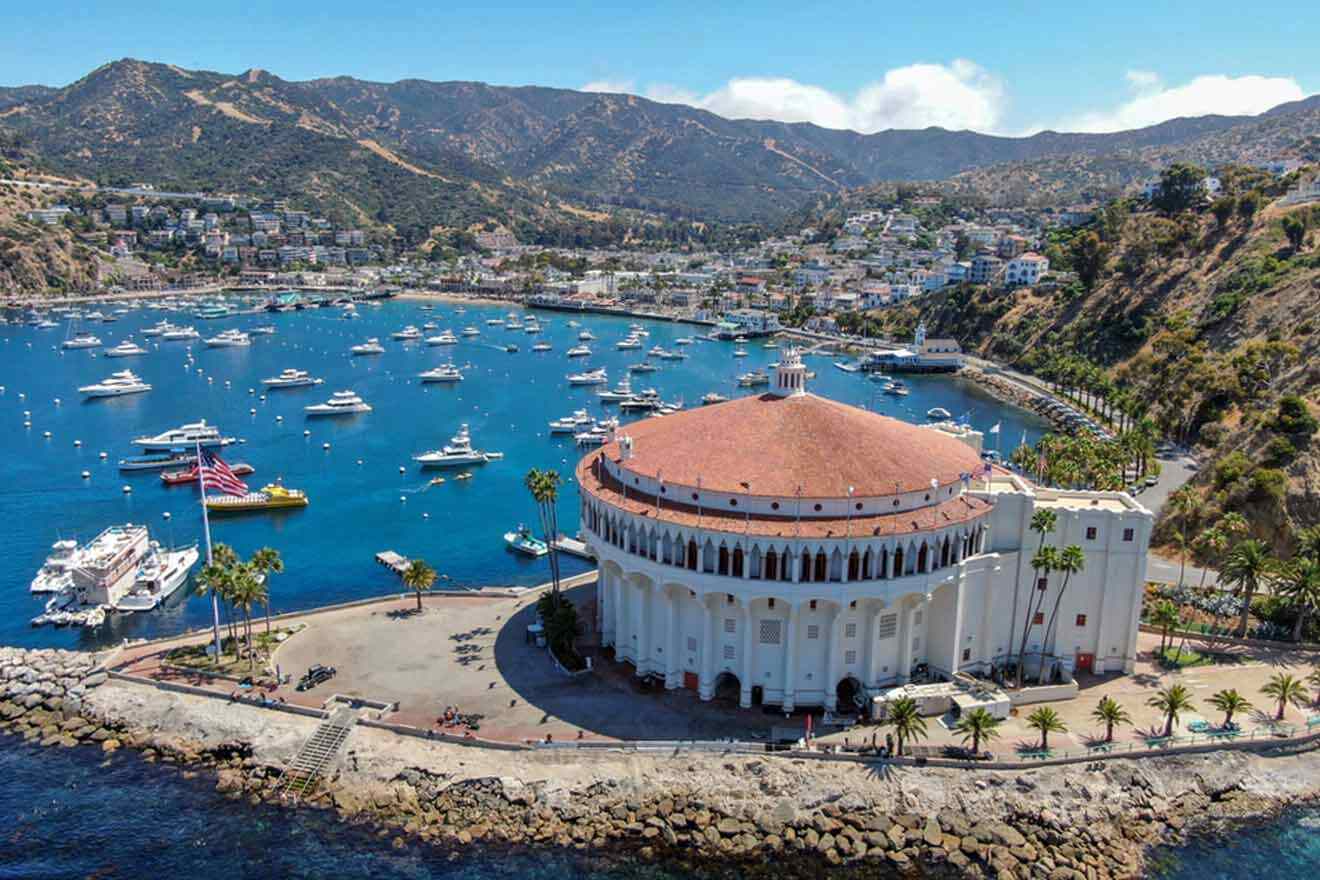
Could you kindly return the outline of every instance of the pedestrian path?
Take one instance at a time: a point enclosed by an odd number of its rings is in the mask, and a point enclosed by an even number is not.
[[[342,707],[321,723],[313,734],[304,744],[285,771],[282,795],[287,799],[297,801],[313,790],[318,780],[335,761],[357,721],[357,711],[349,707]]]

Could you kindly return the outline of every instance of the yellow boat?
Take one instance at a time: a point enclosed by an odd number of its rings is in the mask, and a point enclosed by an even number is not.
[[[268,484],[259,491],[241,495],[224,495],[208,496],[205,503],[208,511],[219,513],[240,512],[305,507],[310,502],[302,490],[290,489],[278,484]]]

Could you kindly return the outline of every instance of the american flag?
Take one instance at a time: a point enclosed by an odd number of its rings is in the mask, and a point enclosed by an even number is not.
[[[200,451],[199,468],[203,491],[210,489],[217,489],[225,494],[238,495],[248,494],[248,486],[236,476],[228,465],[213,452],[209,450],[204,449]]]

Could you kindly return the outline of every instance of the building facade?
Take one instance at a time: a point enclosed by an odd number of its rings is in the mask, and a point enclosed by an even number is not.
[[[661,676],[667,688],[690,688],[707,701],[718,693],[741,703],[835,708],[855,695],[914,680],[948,678],[958,671],[987,677],[1015,661],[1026,625],[1028,664],[1062,672],[1124,673],[1132,670],[1152,515],[1123,493],[1062,492],[1035,488],[1010,473],[987,472],[967,431],[911,425],[806,393],[806,371],[795,351],[787,352],[767,393],[638,423],[579,462],[582,537],[599,561],[596,612],[603,643],[642,674]],[[1052,509],[1058,522],[1046,543],[1081,546],[1087,563],[1062,592],[1057,575],[1038,583],[1029,564],[1040,537],[1029,528],[1036,510]],[[1028,622],[1029,603],[1044,610]]]

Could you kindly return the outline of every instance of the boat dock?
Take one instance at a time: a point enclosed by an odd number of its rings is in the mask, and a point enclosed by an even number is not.
[[[584,559],[594,561],[595,558],[584,543],[576,539],[560,534],[556,540],[552,542],[556,550]]]
[[[385,566],[401,577],[411,565],[411,561],[406,557],[391,550],[378,552],[375,556],[375,560],[380,564]]]

